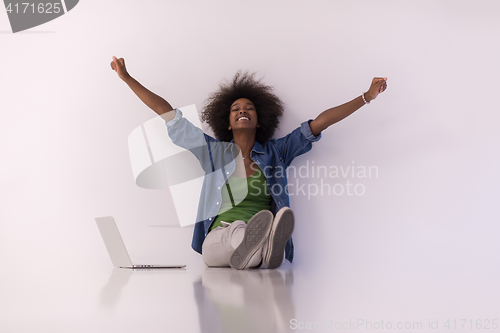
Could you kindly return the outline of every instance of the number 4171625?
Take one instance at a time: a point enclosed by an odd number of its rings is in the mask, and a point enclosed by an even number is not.
[[[38,3],[35,10],[35,3],[15,3],[13,6],[12,3],[8,3],[6,9],[9,14],[13,12],[17,14],[20,13],[29,13],[36,14],[34,13],[44,14],[42,13],[49,14],[53,14],[53,13],[57,14],[61,12],[60,3]]]

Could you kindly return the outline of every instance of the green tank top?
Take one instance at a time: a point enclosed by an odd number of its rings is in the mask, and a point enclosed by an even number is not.
[[[262,171],[259,168],[252,177],[247,178],[248,194],[240,203],[233,207],[232,208],[230,190],[228,192],[228,186],[225,185],[222,190],[222,197],[221,210],[228,209],[217,216],[210,228],[210,231],[220,226],[222,226],[221,221],[231,223],[237,220],[242,220],[246,223],[253,215],[262,210],[270,210],[271,197],[268,191],[266,179]]]

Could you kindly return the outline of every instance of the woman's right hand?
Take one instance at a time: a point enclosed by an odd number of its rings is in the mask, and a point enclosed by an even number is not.
[[[118,75],[121,79],[125,81],[130,76],[127,71],[125,65],[124,59],[122,58],[118,59],[114,56],[112,57],[113,61],[111,63],[111,68],[116,71]]]

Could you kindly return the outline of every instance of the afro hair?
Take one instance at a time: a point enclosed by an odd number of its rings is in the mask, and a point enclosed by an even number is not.
[[[243,98],[249,99],[254,105],[257,113],[259,125],[257,129],[255,141],[263,144],[271,138],[278,127],[280,119],[283,113],[284,103],[273,93],[274,89],[254,79],[255,73],[241,72],[241,69],[235,75],[231,82],[219,85],[219,90],[209,96],[202,111],[201,120],[207,122],[214,132],[215,136],[222,141],[230,142],[233,138],[232,130],[228,130],[231,105],[238,99]]]

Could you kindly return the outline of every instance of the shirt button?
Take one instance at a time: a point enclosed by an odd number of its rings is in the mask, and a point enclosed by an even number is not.
[[[219,205],[219,202],[217,202],[217,205]]]
[[[209,218],[210,222],[212,219],[213,218]]]
[[[220,190],[220,187],[217,188]]]
[[[226,172],[226,174],[229,174],[229,172]]]

